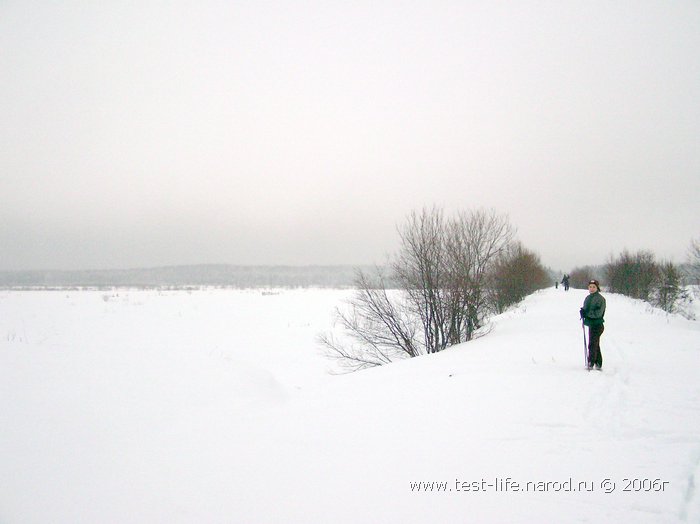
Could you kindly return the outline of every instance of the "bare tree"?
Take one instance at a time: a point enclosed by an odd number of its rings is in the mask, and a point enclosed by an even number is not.
[[[405,291],[413,310],[420,319],[423,327],[425,351],[429,353],[441,351],[448,346],[471,340],[484,323],[490,312],[487,288],[488,268],[511,242],[514,232],[507,218],[490,211],[461,212],[454,218],[446,220],[441,210],[435,208],[411,214],[404,228],[400,231],[402,248],[393,266],[394,274],[400,288]]]
[[[423,348],[428,353],[438,352],[445,348],[448,342],[445,329],[445,321],[447,313],[445,291],[447,286],[445,242],[446,230],[443,212],[436,208],[411,213],[405,225],[399,229],[401,248],[392,265],[395,281],[404,293],[411,311],[419,318],[423,328]]]
[[[488,281],[490,268],[502,253],[506,251],[514,236],[514,230],[506,216],[497,214],[493,211],[478,210],[470,213],[461,213],[449,225],[447,248],[449,268],[449,291],[450,317],[449,342],[453,344],[471,340],[493,311],[489,298]]]
[[[347,309],[337,308],[336,313],[337,318],[351,342],[339,340],[328,333],[320,335],[319,340],[325,347],[327,356],[337,362],[343,371],[355,371],[386,364],[401,358],[416,356],[422,352],[416,341],[416,323],[401,301],[392,301],[381,270],[377,268],[377,279],[373,281],[366,273],[358,271],[356,278],[356,286],[357,290],[353,299],[349,301]]]
[[[487,286],[490,266],[511,242],[514,232],[507,218],[492,211],[478,211],[458,214],[455,218],[446,219],[441,209],[433,208],[411,213],[399,231],[401,243],[399,251],[390,265],[391,281],[397,288],[391,294],[387,288],[387,280],[378,269],[378,277],[374,282],[365,274],[359,272],[356,283],[357,292],[345,311],[338,310],[338,319],[353,344],[349,345],[328,335],[319,337],[330,357],[338,360],[345,369],[351,371],[384,364],[396,359],[441,351],[451,345],[471,340],[492,312]]]

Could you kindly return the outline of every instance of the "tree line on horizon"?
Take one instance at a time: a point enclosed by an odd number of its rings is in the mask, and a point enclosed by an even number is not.
[[[253,266],[225,264],[188,265],[104,270],[46,270],[0,271],[0,288],[19,289],[66,289],[127,287],[147,289],[151,288],[166,289],[186,289],[209,286],[241,289],[268,288],[347,288],[352,287],[357,266],[348,265],[332,266],[327,265],[301,266],[278,265],[274,266]]]

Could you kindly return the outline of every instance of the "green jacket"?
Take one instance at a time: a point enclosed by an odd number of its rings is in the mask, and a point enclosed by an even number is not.
[[[582,310],[584,324],[588,326],[601,326],[604,322],[604,317],[606,306],[606,302],[603,296],[597,291],[594,293],[590,294],[585,298]]]

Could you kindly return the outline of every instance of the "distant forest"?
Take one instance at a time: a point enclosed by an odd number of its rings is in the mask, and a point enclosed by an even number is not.
[[[118,270],[42,271],[0,271],[0,288],[11,289],[40,288],[107,288],[111,287],[168,288],[213,287],[256,288],[298,287],[309,288],[344,288],[353,286],[357,270],[368,270],[366,266],[248,266],[226,265],[192,265]]]

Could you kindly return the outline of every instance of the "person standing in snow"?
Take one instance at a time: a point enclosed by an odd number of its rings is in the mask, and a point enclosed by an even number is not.
[[[565,274],[561,282],[564,286],[565,291],[568,291],[569,289],[569,278],[570,278],[568,274]]]
[[[588,356],[588,369],[594,367],[599,370],[602,368],[602,354],[600,348],[600,338],[604,330],[604,317],[606,306],[606,302],[604,298],[600,293],[600,286],[598,280],[590,280],[588,285],[589,295],[585,298],[583,306],[580,310],[580,315],[584,325],[589,327]]]

